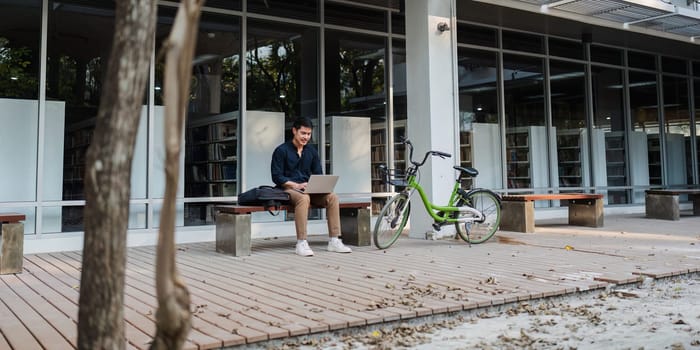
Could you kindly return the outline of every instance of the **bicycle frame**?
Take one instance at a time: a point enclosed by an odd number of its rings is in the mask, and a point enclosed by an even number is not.
[[[470,222],[483,220],[483,214],[479,211],[468,206],[462,206],[458,207],[454,206],[458,197],[467,198],[468,193],[461,189],[459,178],[456,180],[447,205],[445,206],[435,204],[430,201],[421,185],[416,179],[416,173],[419,165],[414,164],[414,166],[408,169],[407,180],[408,183],[404,191],[409,198],[414,190],[418,192],[426,210],[431,217],[438,223],[447,223]],[[453,218],[451,214],[456,212],[463,213],[470,213],[473,217],[461,217],[461,214]],[[438,213],[444,213],[439,216]]]

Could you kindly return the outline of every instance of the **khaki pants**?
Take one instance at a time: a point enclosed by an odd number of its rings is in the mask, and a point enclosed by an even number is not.
[[[307,239],[307,233],[308,216],[310,205],[326,208],[329,237],[338,237],[340,233],[339,199],[335,193],[321,194],[304,194],[292,189],[288,189],[284,191],[290,194],[290,204],[294,209],[295,224],[297,239],[302,240]]]

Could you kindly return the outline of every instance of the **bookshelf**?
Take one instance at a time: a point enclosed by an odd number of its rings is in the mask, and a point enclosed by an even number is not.
[[[237,153],[238,117],[237,112],[230,112],[211,116],[192,118],[188,123],[186,133],[185,162],[185,197],[210,197],[233,196],[237,195],[237,164],[238,158]]]
[[[547,155],[547,134],[544,126],[529,126],[527,127],[518,127],[509,129],[506,134],[507,176],[508,188],[538,188],[547,187],[549,182],[549,175]]]
[[[581,129],[571,129],[569,130],[560,130],[557,134],[557,152],[558,166],[559,186],[564,187],[579,187],[588,185],[586,173],[587,169],[587,142],[585,138],[585,130]]]
[[[386,165],[390,168],[402,171],[407,167],[407,159],[408,155],[405,149],[405,145],[399,141],[407,136],[407,120],[396,120],[394,123],[394,140],[393,147],[394,155],[393,164],[388,164],[389,159],[386,152],[389,150],[387,143],[388,136],[386,123],[382,122],[371,124],[370,133],[371,180],[371,193],[385,193],[390,191],[389,185],[385,184],[381,175],[376,168],[382,164]],[[372,198],[372,213],[377,214],[383,206],[386,200],[386,195],[381,195]]]
[[[461,167],[473,167],[472,160],[472,131],[460,131],[459,136],[460,141],[460,145],[459,150],[460,150],[459,159]],[[471,178],[462,179],[461,187],[467,189],[472,187],[473,179]]]
[[[648,150],[648,161],[649,185],[662,185],[661,172],[661,152],[659,134],[648,134],[647,138]]]
[[[85,198],[84,193],[84,176],[85,170],[87,149],[91,143],[96,122],[96,118],[92,117],[67,126],[64,145],[63,191],[63,200],[80,200]]]
[[[615,131],[613,132],[607,132],[605,135],[607,176],[607,186],[625,186],[627,182],[627,179],[625,167],[625,139],[623,131]]]

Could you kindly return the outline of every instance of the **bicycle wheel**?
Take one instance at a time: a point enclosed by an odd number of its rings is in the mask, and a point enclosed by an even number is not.
[[[495,233],[499,227],[501,216],[501,208],[498,200],[492,192],[485,190],[477,190],[470,193],[468,197],[459,199],[456,206],[468,205],[475,209],[479,210],[484,216],[484,220],[481,222],[455,223],[457,232],[462,239],[472,244],[477,244],[482,243],[490,239]]]
[[[376,220],[373,232],[373,240],[376,247],[380,249],[387,249],[397,240],[406,224],[410,214],[410,202],[408,197],[404,194],[397,194],[386,203]]]

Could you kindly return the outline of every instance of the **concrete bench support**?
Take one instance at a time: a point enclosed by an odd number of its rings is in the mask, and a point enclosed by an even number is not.
[[[520,232],[527,232],[529,233],[534,232],[535,228],[534,219],[534,201],[502,201],[502,212],[500,226],[501,230]]]
[[[216,232],[216,252],[238,256],[249,256],[251,252],[251,212],[266,211],[264,207],[253,206],[223,205],[215,208]],[[370,217],[371,213],[369,209],[370,203],[346,203],[340,202],[341,235],[344,243],[357,246],[366,246],[371,244],[370,223]],[[287,210],[294,209],[287,206],[281,206],[279,210]]]
[[[534,201],[541,200],[569,200],[568,209],[568,221],[569,225],[596,227],[602,227],[604,223],[603,195],[595,194],[573,193],[564,193],[561,194],[506,195],[502,197],[502,216],[500,226],[500,230],[530,233],[535,232],[534,205]]]
[[[221,253],[228,254],[235,256],[249,256],[251,253],[251,214],[232,214],[218,212],[215,217],[216,223],[216,250]]]
[[[21,273],[23,264],[24,225],[21,221],[25,221],[25,215],[13,213],[7,214],[0,214],[0,274],[8,274]]]
[[[371,213],[368,208],[341,208],[340,213],[342,236],[343,242],[351,245],[360,246],[367,246],[371,244],[371,236],[370,229]]]
[[[570,225],[593,227],[604,227],[603,201],[601,197],[600,199],[571,199],[568,204],[569,224]]]
[[[647,218],[670,220],[680,220],[680,201],[679,196],[687,194],[690,200],[693,204],[693,216],[700,216],[700,190],[686,189],[681,189],[677,190],[647,190],[645,196],[645,212]]]

